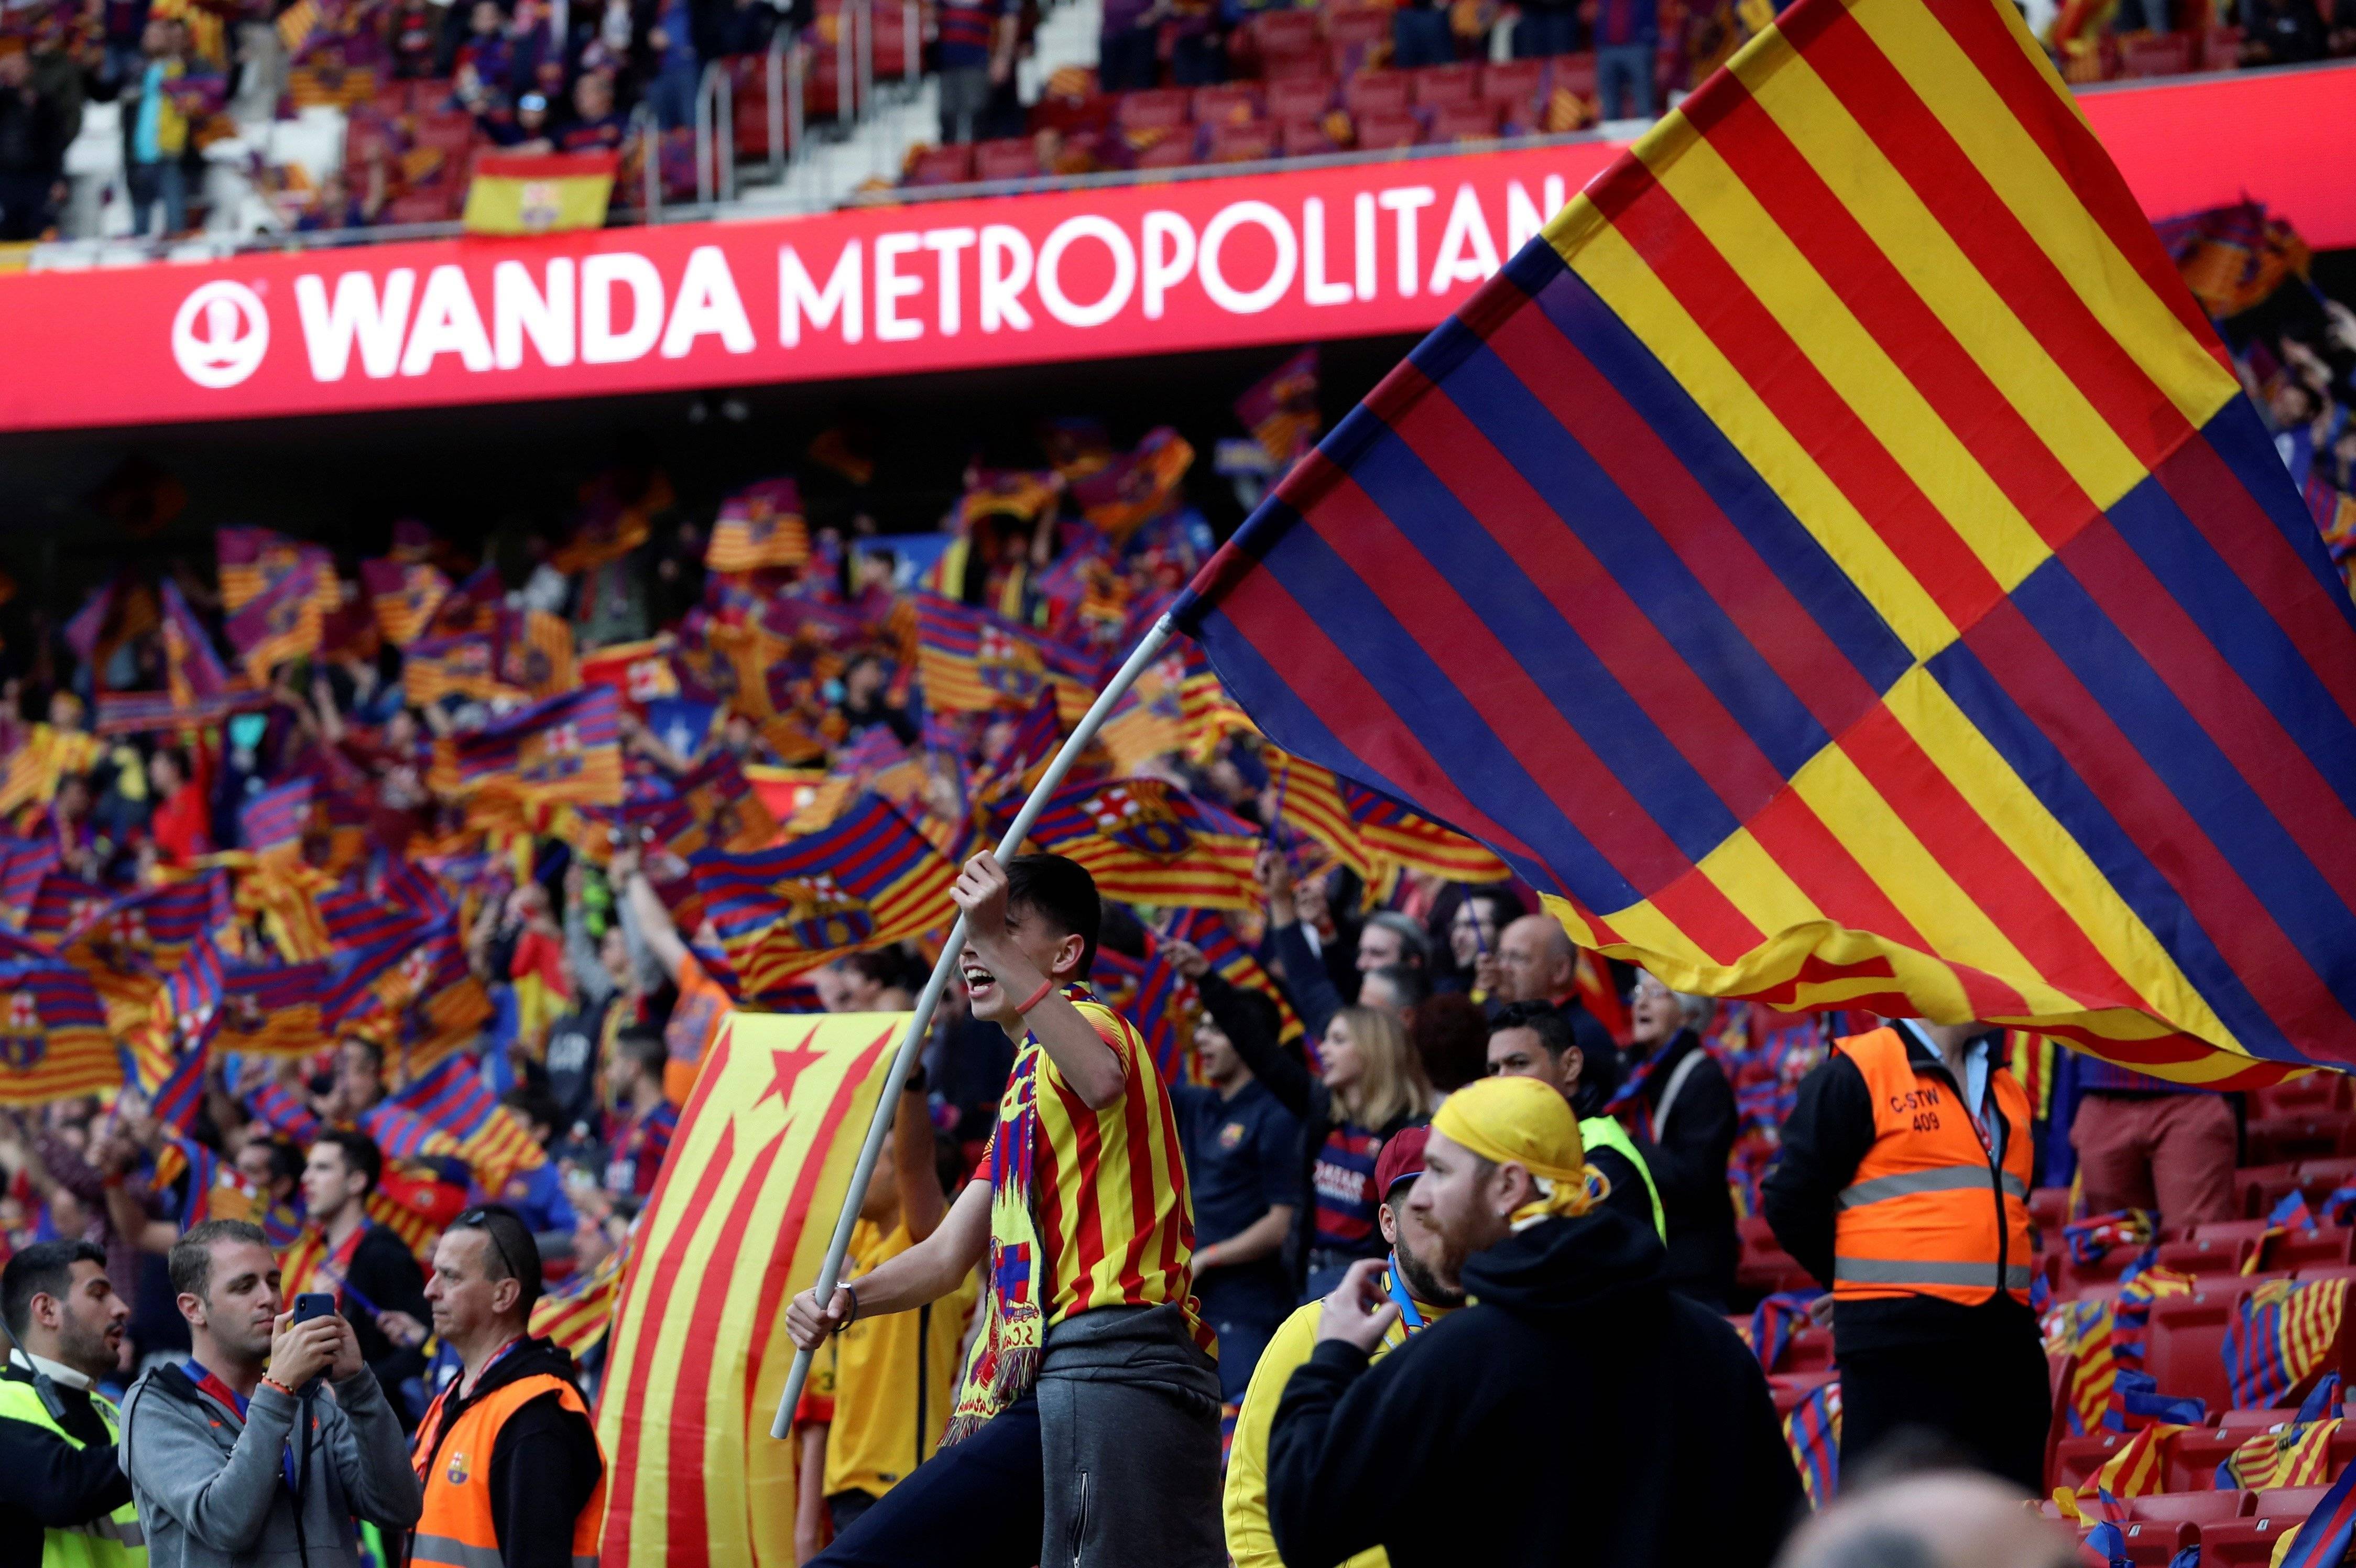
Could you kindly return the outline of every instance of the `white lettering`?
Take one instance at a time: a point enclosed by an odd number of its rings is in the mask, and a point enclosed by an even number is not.
[[[840,318],[841,339],[847,344],[857,344],[862,336],[862,292],[861,277],[861,241],[847,241],[823,290],[817,288],[792,244],[779,247],[780,342],[788,349],[801,342],[801,317],[806,312],[813,329],[828,329]]]
[[[1388,188],[1377,196],[1379,206],[1397,214],[1397,265],[1398,291],[1402,297],[1415,297],[1419,285],[1417,212],[1436,203],[1436,192],[1429,186]]]
[[[400,368],[402,376],[418,377],[430,372],[434,359],[443,352],[455,352],[468,371],[487,371],[493,364],[491,346],[463,271],[453,263],[435,266],[428,276]]]
[[[924,285],[921,277],[904,277],[895,271],[898,260],[914,254],[921,246],[920,237],[915,232],[898,231],[876,236],[873,252],[875,272],[874,311],[876,336],[879,341],[907,341],[921,338],[925,328],[920,318],[904,318],[897,314],[897,301],[921,294]]]
[[[752,352],[756,342],[724,254],[717,245],[697,246],[689,255],[659,352],[664,359],[685,358],[700,336],[716,333],[726,351],[735,355]]]
[[[1094,214],[1085,214],[1067,219],[1052,231],[1039,252],[1035,280],[1038,293],[1049,314],[1066,325],[1082,328],[1098,327],[1116,316],[1128,303],[1137,279],[1137,256],[1127,233],[1108,219]],[[1077,305],[1066,295],[1060,278],[1060,264],[1068,247],[1081,239],[1093,239],[1106,247],[1112,260],[1113,278],[1100,299],[1087,306]]]
[[[1018,330],[1030,330],[1033,318],[1019,296],[1029,285],[1033,273],[1033,252],[1025,233],[1011,226],[996,224],[984,226],[980,236],[979,287],[980,327],[985,333],[994,333],[1003,326]]]
[[[1442,295],[1456,282],[1483,283],[1494,274],[1500,266],[1498,254],[1481,204],[1471,184],[1461,184],[1444,228],[1430,282],[1430,293]]]
[[[938,297],[938,330],[943,337],[955,337],[961,331],[961,301],[959,252],[976,242],[976,231],[969,226],[926,231],[922,240],[926,248],[938,253],[937,290]]]
[[[655,264],[645,256],[629,251],[592,254],[582,263],[581,358],[584,364],[626,363],[644,357],[661,334],[664,317],[663,285]],[[618,285],[632,295],[628,328],[618,332],[614,328],[615,290]]]
[[[1507,253],[1517,254],[1526,243],[1542,231],[1547,221],[1563,207],[1566,196],[1564,177],[1550,174],[1545,177],[1542,185],[1543,210],[1533,205],[1526,190],[1519,180],[1509,181],[1507,188],[1508,233]]]
[[[1168,288],[1184,279],[1195,265],[1196,238],[1190,223],[1183,215],[1165,209],[1148,210],[1142,220],[1142,309],[1147,319],[1158,320],[1163,316]]]
[[[541,361],[551,369],[572,365],[575,353],[575,272],[573,259],[561,257],[549,261],[544,295],[535,285],[527,265],[516,260],[501,260],[493,270],[493,344],[496,365],[502,370],[518,369],[523,362],[523,340],[528,335]]]
[[[1362,302],[1374,300],[1377,294],[1375,199],[1371,193],[1360,192],[1354,197],[1355,285],[1355,297]]]
[[[1325,209],[1322,198],[1304,199],[1301,229],[1304,298],[1311,306],[1323,306],[1348,303],[1354,295],[1348,283],[1328,280],[1325,274],[1326,256]]]
[[[1298,245],[1291,228],[1280,211],[1262,200],[1235,202],[1222,209],[1206,226],[1200,244],[1199,276],[1205,294],[1223,309],[1234,314],[1258,314],[1272,306],[1290,290],[1299,266]],[[1225,277],[1219,262],[1224,242],[1237,227],[1248,223],[1262,227],[1275,246],[1275,260],[1269,276],[1255,289],[1237,290]]]
[[[351,351],[357,340],[364,372],[372,379],[387,379],[396,371],[416,282],[414,269],[400,268],[388,273],[380,305],[373,278],[363,271],[340,274],[330,307],[323,280],[318,274],[303,274],[294,281],[294,291],[312,372],[317,382],[339,382],[347,373]]]

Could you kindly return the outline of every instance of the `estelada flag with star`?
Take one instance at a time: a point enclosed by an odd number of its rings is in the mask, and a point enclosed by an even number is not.
[[[712,1564],[782,1568],[792,1563],[797,1444],[771,1441],[767,1431],[794,1356],[784,1316],[791,1294],[814,1283],[861,1145],[908,1015],[849,1014],[828,1015],[730,1015],[708,1051],[637,1230],[612,1337],[597,1422],[609,1477],[600,1559],[605,1568],[701,1568]]]

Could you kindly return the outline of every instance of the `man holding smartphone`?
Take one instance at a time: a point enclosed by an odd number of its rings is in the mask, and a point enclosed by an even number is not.
[[[355,1520],[398,1530],[413,1527],[423,1498],[399,1423],[363,1359],[352,1327],[326,1297],[305,1302],[305,1320],[282,1309],[279,1264],[260,1228],[241,1220],[209,1220],[195,1227],[173,1247],[167,1265],[192,1344],[188,1361],[155,1367],[135,1383],[124,1400],[121,1455],[145,1526],[151,1568],[228,1568],[267,1561],[303,1563],[309,1568],[362,1568]]]

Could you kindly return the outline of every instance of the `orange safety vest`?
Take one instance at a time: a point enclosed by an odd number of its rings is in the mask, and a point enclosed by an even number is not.
[[[1911,1060],[1906,1038],[1898,1029],[1886,1027],[1835,1042],[1860,1071],[1874,1109],[1875,1140],[1837,1202],[1834,1294],[1837,1301],[1928,1295],[1971,1306],[1991,1300],[1998,1288],[2027,1303],[2033,1261],[2027,1201],[2033,1167],[2030,1109],[2023,1088],[2000,1064],[1991,1063],[1987,1084],[2004,1124],[2001,1163],[1987,1148],[1946,1073]]]
[[[505,1568],[494,1522],[490,1471],[495,1443],[505,1422],[527,1403],[553,1391],[565,1407],[587,1419],[588,1412],[577,1390],[566,1379],[545,1373],[521,1378],[489,1393],[460,1413],[436,1453],[444,1407],[455,1382],[438,1394],[418,1431],[412,1458],[423,1490],[423,1510],[412,1540],[410,1568]],[[573,1568],[595,1568],[606,1483],[602,1471],[596,1487],[575,1520],[572,1548]]]

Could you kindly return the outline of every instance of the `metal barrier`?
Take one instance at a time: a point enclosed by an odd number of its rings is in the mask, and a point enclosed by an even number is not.
[[[796,48],[797,35],[791,25],[782,25],[774,32],[766,58],[766,82],[768,156],[771,178],[782,184],[788,157],[799,150],[802,141],[806,65],[804,52]]]
[[[733,77],[724,60],[707,63],[699,85],[695,115],[695,171],[699,204],[734,200],[735,192]]]

